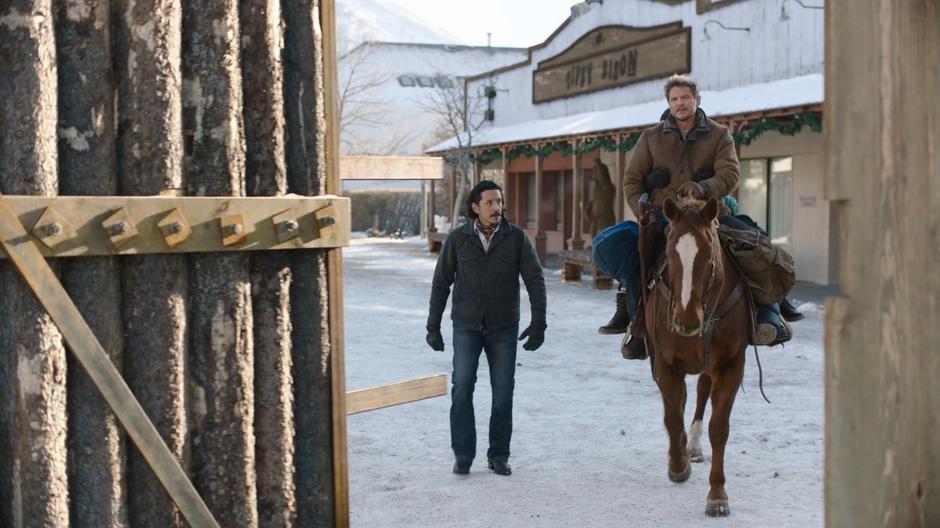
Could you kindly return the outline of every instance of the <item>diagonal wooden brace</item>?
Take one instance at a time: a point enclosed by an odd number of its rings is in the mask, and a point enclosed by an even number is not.
[[[4,196],[0,196],[0,245],[58,327],[69,347],[124,427],[129,435],[190,525],[195,528],[210,528],[219,526],[174,456],[113,364],[37,247],[33,237],[29,236]]]

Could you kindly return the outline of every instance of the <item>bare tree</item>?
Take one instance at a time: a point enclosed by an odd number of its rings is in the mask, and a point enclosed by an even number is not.
[[[471,151],[475,132],[483,124],[483,111],[484,97],[468,93],[467,83],[462,79],[455,83],[439,82],[426,100],[421,103],[422,108],[438,117],[439,125],[439,136],[452,138],[457,143],[447,161],[454,168],[455,186],[456,191],[452,211],[452,224],[456,224],[467,189],[468,178],[472,169]],[[441,74],[437,78],[447,78]]]
[[[393,74],[375,67],[373,60],[377,48],[375,43],[365,42],[340,57],[339,92],[340,135],[342,151],[349,154],[380,155],[389,155],[401,152],[405,145],[414,139],[415,134],[402,127],[392,127],[393,123],[389,110],[391,103],[381,92],[382,86],[394,79]],[[359,137],[359,133],[365,131],[374,132],[376,128],[383,129],[382,142],[375,141],[374,133],[368,138]]]

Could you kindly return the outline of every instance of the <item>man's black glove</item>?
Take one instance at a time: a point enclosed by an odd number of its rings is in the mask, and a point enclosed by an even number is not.
[[[662,167],[653,168],[645,177],[644,180],[645,189],[649,192],[656,188],[665,188],[670,184],[671,178],[668,168]]]
[[[709,169],[700,169],[693,175],[692,180],[693,182],[700,183],[708,179],[712,178],[715,174],[713,170]]]
[[[545,330],[544,326],[530,325],[520,335],[518,339],[520,341],[528,337],[528,340],[523,345],[524,350],[532,351],[536,350],[544,343],[544,334]]]
[[[426,342],[434,351],[444,351],[444,341],[439,326],[428,325],[427,328]]]

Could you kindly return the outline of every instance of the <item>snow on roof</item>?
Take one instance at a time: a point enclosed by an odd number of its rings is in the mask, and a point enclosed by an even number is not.
[[[473,75],[525,60],[527,56],[526,48],[517,48],[447,44],[434,44],[387,42],[364,42],[339,59],[341,69],[356,54],[365,53],[371,69],[397,74],[432,75],[442,74],[461,77]]]
[[[532,121],[506,126],[479,129],[473,136],[472,142],[475,147],[582,134],[639,127],[657,123],[666,106],[665,100],[658,100],[636,105],[620,107],[607,110],[581,113],[557,118]],[[812,74],[781,80],[738,87],[720,91],[701,91],[702,109],[711,117],[717,117],[821,103],[824,98],[824,80],[822,74]],[[457,138],[451,138],[426,150],[426,153],[440,153],[457,147]]]

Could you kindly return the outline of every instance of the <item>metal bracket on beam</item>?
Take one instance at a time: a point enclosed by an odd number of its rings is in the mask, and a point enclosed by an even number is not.
[[[40,250],[45,257],[234,251],[328,248],[349,246],[351,223],[349,199],[330,195],[313,197],[298,196],[237,198],[229,197],[125,196],[98,197],[92,196],[70,196],[48,197],[3,195],[0,199],[7,203],[23,225],[32,226],[29,234],[41,243]]]

